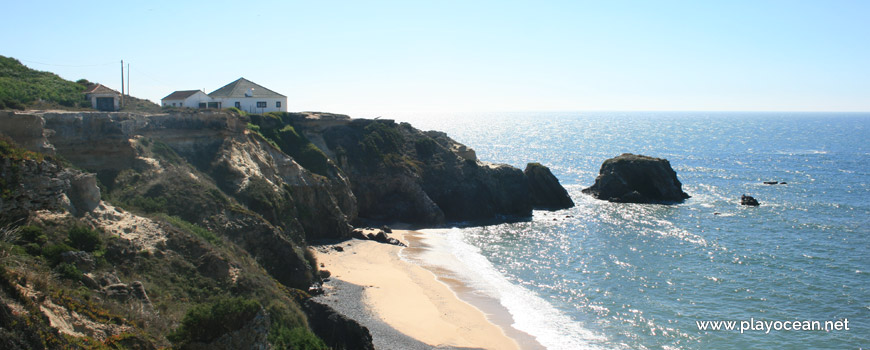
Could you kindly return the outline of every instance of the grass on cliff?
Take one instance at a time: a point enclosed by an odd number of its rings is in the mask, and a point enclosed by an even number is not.
[[[271,112],[264,115],[256,115],[251,118],[252,122],[248,128],[263,137],[280,150],[290,156],[303,167],[316,174],[327,176],[330,167],[328,158],[325,153],[312,143],[303,135],[296,130],[290,121],[289,113],[283,112]]]
[[[34,70],[25,66],[18,60],[10,57],[0,56],[0,109],[24,109],[28,106],[40,101],[51,103],[64,107],[91,108],[90,102],[84,97],[85,86],[62,78],[53,73]]]
[[[25,160],[34,160],[40,162],[46,158],[42,153],[34,152],[25,149],[16,144],[12,139],[4,135],[0,134],[0,158],[6,158],[14,161]]]
[[[66,109],[79,110],[92,108],[91,101],[85,98],[84,91],[94,85],[83,78],[75,82],[66,80],[53,73],[31,69],[14,58],[0,55],[0,109],[12,109],[23,110],[28,108],[45,109]],[[124,96],[124,102],[122,110],[156,113],[161,111],[161,107],[151,101],[130,96]]]

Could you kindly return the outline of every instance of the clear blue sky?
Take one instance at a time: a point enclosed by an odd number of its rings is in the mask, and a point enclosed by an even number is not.
[[[201,89],[212,91],[242,76],[288,96],[290,110],[317,110],[343,113],[388,115],[390,111],[641,110],[769,110],[792,111],[870,111],[870,1],[503,1],[128,1],[27,1],[5,1],[0,29],[0,55],[18,58],[31,68],[52,71],[70,80],[85,78],[120,90],[120,60],[131,63],[131,93],[155,101],[176,90]]]

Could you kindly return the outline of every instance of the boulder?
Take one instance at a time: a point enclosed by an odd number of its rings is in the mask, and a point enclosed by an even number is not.
[[[121,283],[117,283],[115,284],[109,285],[104,288],[104,292],[106,297],[114,299],[121,301],[127,301],[131,295],[131,291],[128,285]]]
[[[406,247],[406,245],[397,239],[391,237],[390,239],[389,237],[387,243],[392,245],[396,245],[402,247]]]
[[[374,237],[373,240],[374,240],[380,243],[388,243],[389,239],[389,238],[384,231],[378,231]]]
[[[139,281],[135,281],[130,284],[130,288],[132,296],[141,301],[145,304],[151,304],[150,299],[146,293],[144,285]]]
[[[614,202],[631,203],[656,203],[665,204],[682,202],[691,196],[682,191],[682,186],[668,160],[640,155],[626,153],[614,158],[608,159],[602,164],[599,175],[592,186],[583,190],[583,193],[589,194],[598,199]]]
[[[95,261],[92,255],[86,252],[82,251],[69,251],[61,253],[61,259],[66,263],[74,266],[78,269],[83,272],[88,272],[92,271],[95,267]]]
[[[353,229],[351,232],[351,237],[357,239],[366,240],[368,239],[362,229]]]
[[[750,196],[746,196],[745,194],[741,196],[741,200],[740,204],[742,205],[751,206],[759,206],[760,204],[754,197]]]
[[[549,168],[538,163],[528,163],[523,173],[528,179],[533,207],[537,209],[559,210],[573,207],[574,204],[565,188],[561,186],[558,180],[552,173]]]

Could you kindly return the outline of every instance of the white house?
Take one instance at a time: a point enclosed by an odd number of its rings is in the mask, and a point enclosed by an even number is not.
[[[287,97],[252,82],[244,78],[240,78],[208,94],[213,101],[220,103],[221,108],[235,107],[243,111],[256,114],[275,111],[287,111]]]
[[[202,91],[198,90],[185,90],[181,91],[176,91],[161,99],[162,106],[167,107],[205,108],[220,108],[220,106],[213,101],[209,96]]]
[[[120,98],[120,93],[100,84],[96,84],[85,92],[86,98],[90,100],[93,108],[102,111],[115,111],[119,110],[120,104],[119,102]]]

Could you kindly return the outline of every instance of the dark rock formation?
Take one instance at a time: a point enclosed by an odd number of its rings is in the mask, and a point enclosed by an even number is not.
[[[561,186],[558,180],[552,173],[549,168],[538,163],[528,163],[523,173],[528,178],[532,199],[532,203],[535,208],[544,209],[553,209],[551,210],[570,208],[574,206],[574,204],[564,187]]]
[[[633,203],[680,203],[691,196],[682,191],[682,185],[668,161],[664,159],[626,153],[614,158],[606,160],[602,165],[594,185],[582,191],[598,199],[614,202]]]
[[[340,350],[373,350],[372,338],[368,329],[357,322],[340,314],[330,307],[312,300],[306,300],[303,305],[303,309],[307,315],[309,325],[313,332],[322,339],[331,349]]]
[[[534,206],[529,180],[521,170],[505,164],[494,164],[478,161],[473,151],[451,139],[441,132],[423,132],[406,123],[398,123],[388,120],[348,120],[343,123],[334,123],[315,131],[322,140],[324,152],[331,155],[347,176],[358,201],[360,217],[376,221],[398,221],[430,225],[440,225],[446,222],[488,220],[506,216],[529,217]],[[303,127],[302,131],[307,135],[315,133]],[[547,203],[546,207],[558,207],[560,205]],[[313,125],[309,121],[299,125]]]
[[[759,206],[760,204],[754,197],[750,196],[748,196],[744,194],[741,197],[740,205],[753,206]]]
[[[61,254],[62,261],[66,263],[74,266],[78,269],[83,272],[87,272],[92,271],[95,267],[95,261],[93,257],[89,253],[82,251],[69,251]]]

